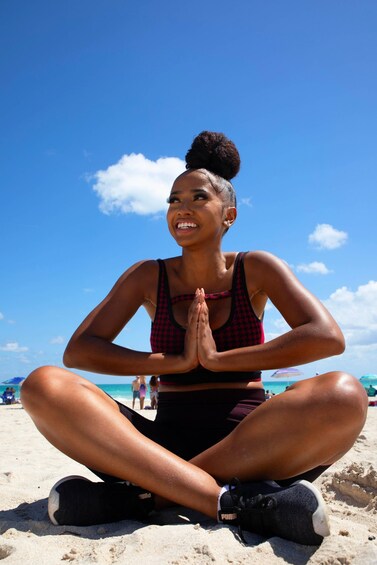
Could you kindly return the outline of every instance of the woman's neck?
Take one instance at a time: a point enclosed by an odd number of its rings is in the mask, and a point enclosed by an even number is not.
[[[227,258],[220,248],[216,252],[212,249],[201,250],[200,252],[184,249],[183,250],[179,266],[179,278],[190,282],[193,286],[200,287],[206,285],[210,288],[214,288],[218,282],[225,278],[229,269]]]

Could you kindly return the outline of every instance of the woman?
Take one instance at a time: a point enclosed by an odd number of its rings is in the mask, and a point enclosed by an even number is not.
[[[159,384],[158,377],[154,375],[152,375],[149,382],[150,391],[151,407],[153,410],[157,409],[158,401],[158,394]]]
[[[140,408],[141,410],[144,409],[144,406],[147,389],[146,381],[146,377],[143,375],[142,375],[138,378],[140,378],[140,386],[139,390],[140,396]]]
[[[54,523],[84,525],[129,518],[145,519],[151,511],[172,504],[184,505],[226,523],[266,536],[277,535],[303,544],[319,544],[329,532],[323,500],[311,481],[351,448],[365,421],[367,404],[365,392],[356,379],[342,372],[332,372],[292,385],[289,390],[266,401],[260,371],[305,363],[341,353],[344,349],[343,334],[324,306],[301,285],[284,262],[265,252],[234,253],[221,251],[221,239],[236,220],[236,198],[230,179],[237,174],[241,162],[235,145],[222,134],[203,132],[194,141],[186,156],[187,170],[174,181],[168,201],[167,224],[173,238],[182,249],[182,255],[160,261],[142,261],[131,266],[117,282],[109,294],[80,325],[69,342],[64,357],[65,366],[113,375],[160,374],[159,405],[154,423],[117,402],[84,378],[61,368],[41,367],[31,374],[22,387],[22,402],[40,431],[56,448],[95,471],[105,482],[93,482],[78,478],[65,478],[54,486],[49,497],[49,516]],[[135,351],[112,343],[114,339],[142,305],[152,318],[151,352]],[[291,328],[286,334],[264,343],[262,321],[265,304],[269,297]]]

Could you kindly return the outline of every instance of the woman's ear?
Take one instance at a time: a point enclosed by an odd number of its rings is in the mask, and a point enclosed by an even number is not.
[[[229,228],[234,222],[236,220],[237,214],[237,209],[234,207],[228,207],[226,210],[225,214],[224,225],[225,225]]]

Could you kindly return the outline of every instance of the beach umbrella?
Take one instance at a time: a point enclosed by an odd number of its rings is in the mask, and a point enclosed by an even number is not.
[[[361,383],[366,384],[372,384],[372,382],[377,380],[377,374],[364,374],[359,380]]]
[[[25,379],[25,377],[16,377],[9,379],[2,382],[1,384],[8,385],[20,385]]]
[[[281,379],[288,378],[294,377],[293,378],[302,376],[303,374],[299,369],[292,367],[288,367],[290,368],[282,368],[275,371],[271,376],[273,378],[277,378]]]

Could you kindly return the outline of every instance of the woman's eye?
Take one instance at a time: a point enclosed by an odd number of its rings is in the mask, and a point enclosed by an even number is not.
[[[193,194],[192,199],[193,201],[202,200],[208,200],[208,196],[204,193]],[[170,204],[179,203],[180,201],[180,199],[176,196],[169,196],[167,199],[167,203]]]

